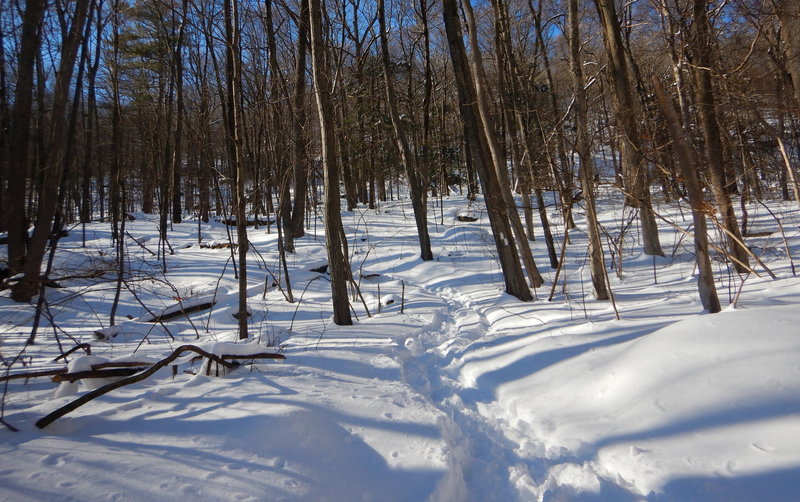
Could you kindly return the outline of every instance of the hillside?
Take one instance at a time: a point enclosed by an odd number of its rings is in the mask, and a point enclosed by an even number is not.
[[[141,382],[109,392],[39,430],[34,422],[91,389],[84,384],[53,383],[47,378],[7,381],[3,419],[20,432],[0,428],[0,498],[4,500],[233,500],[528,501],[796,501],[800,457],[800,287],[775,221],[763,207],[751,205],[749,245],[777,277],[734,274],[718,256],[713,264],[724,311],[705,315],[698,300],[690,238],[665,223],[660,230],[667,257],[654,259],[640,254],[635,225],[625,235],[621,275],[605,256],[619,320],[611,303],[594,301],[588,288],[587,247],[580,207],[553,301],[547,301],[554,276],[541,238],[533,243],[535,258],[547,282],[530,304],[505,295],[483,206],[453,194],[429,215],[435,261],[420,262],[410,204],[395,202],[343,213],[351,260],[369,315],[359,298],[351,302],[358,320],[353,327],[331,324],[330,288],[326,275],[310,270],[326,263],[322,225],[317,221],[288,260],[295,303],[289,303],[273,278],[280,276],[276,232],[250,228],[250,341],[236,343],[236,288],[228,249],[198,246],[198,227],[204,244],[228,242],[224,224],[186,220],[168,234],[175,253],[167,256],[165,275],[157,258],[157,217],[139,214],[127,226],[129,267],[114,330],[107,329],[116,281],[108,223],[86,225],[86,247],[82,247],[80,226],[60,242],[54,277],[87,276],[59,281],[61,288],[48,290],[48,313],[42,320],[37,340],[9,370],[11,374],[61,367],[53,359],[79,342],[91,343],[92,356],[70,355],[72,371],[106,360],[157,361],[182,344],[194,344],[213,353],[280,351],[285,361],[257,360],[222,376],[206,376],[203,366],[184,357]],[[17,357],[30,333],[34,308],[14,303],[5,291],[0,298],[0,352],[6,363]],[[792,254],[800,254],[800,216],[793,205],[769,205],[781,218]],[[617,239],[626,216],[618,202],[603,199],[600,218],[608,239]],[[214,302],[214,306],[157,323],[145,321],[179,301],[186,307]],[[683,229],[691,224],[687,210],[663,204],[657,211]],[[468,210],[479,219],[465,224],[455,217]],[[559,239],[563,236],[558,213],[551,208]],[[98,340],[93,332],[102,329],[111,338]]]

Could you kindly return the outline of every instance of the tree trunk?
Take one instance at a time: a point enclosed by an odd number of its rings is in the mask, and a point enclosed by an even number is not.
[[[447,39],[454,70],[461,114],[467,139],[470,143],[477,171],[482,183],[489,218],[505,283],[505,291],[523,301],[531,301],[532,295],[526,283],[513,236],[513,230],[509,221],[508,208],[503,197],[500,182],[497,176],[485,137],[482,133],[483,127],[479,113],[475,108],[476,99],[474,83],[471,76],[458,13],[457,0],[443,0],[443,15]]]
[[[9,169],[14,175],[8,177],[4,211],[8,233],[8,263],[12,275],[23,271],[28,237],[28,223],[25,206],[26,181],[29,173],[29,149],[32,114],[35,62],[41,43],[41,34],[40,25],[46,5],[45,0],[28,0],[23,17],[14,101],[10,122],[10,158]]]
[[[699,163],[696,153],[691,146],[684,130],[680,125],[677,114],[671,101],[667,96],[659,80],[653,76],[653,83],[657,98],[668,125],[678,157],[681,170],[688,193],[691,206],[694,226],[695,255],[699,273],[698,282],[699,295],[704,309],[711,313],[718,313],[721,308],[715,287],[708,249],[708,243],[705,213],[708,209],[704,201],[697,174]]]
[[[507,206],[508,219],[513,231],[521,256],[529,277],[530,285],[537,288],[543,284],[543,280],[534,261],[526,234],[521,222],[517,208],[511,189],[505,156],[501,153],[488,107],[487,82],[484,72],[482,58],[478,42],[476,25],[473,12],[469,1],[463,4],[466,12],[469,31],[469,35],[472,47],[472,80],[474,85],[477,108],[485,143],[488,148],[489,158],[494,168],[498,180],[502,198]]]
[[[309,161],[307,153],[307,140],[306,125],[307,121],[305,104],[306,88],[306,59],[308,48],[308,4],[304,1],[300,1],[300,14],[297,21],[298,27],[296,61],[294,80],[295,82],[292,103],[293,118],[292,123],[294,139],[293,175],[294,179],[294,195],[290,225],[283,229],[287,239],[287,251],[293,252],[294,248],[293,239],[304,236],[304,218],[306,210],[306,204],[309,170]]]
[[[391,65],[386,28],[384,0],[378,0],[380,43],[381,49],[388,109],[390,117],[395,133],[395,139],[402,163],[404,167],[409,184],[411,200],[417,228],[420,250],[420,258],[425,262],[433,259],[427,224],[427,210],[425,206],[424,182],[421,178],[415,156],[412,152],[407,138],[403,129],[397,105],[392,78]]]
[[[229,157],[232,177],[234,181],[234,191],[239,265],[238,316],[239,339],[248,339],[247,288],[247,253],[249,245],[246,224],[244,181],[244,165],[242,157],[242,122],[240,104],[241,68],[240,39],[237,2],[233,0],[225,0],[224,9],[226,41],[226,77],[228,85],[227,100],[227,115],[226,119]]]
[[[43,170],[37,210],[37,220],[22,270],[25,276],[13,287],[11,296],[15,301],[28,302],[39,290],[41,268],[48,241],[51,235],[53,220],[57,208],[59,187],[61,181],[66,142],[66,108],[75,62],[83,33],[83,26],[86,21],[89,0],[77,0],[75,4],[74,17],[60,55],[59,69],[54,86],[50,126],[48,132],[48,148],[43,163]]]
[[[588,105],[582,68],[583,61],[580,56],[581,42],[579,36],[579,29],[578,0],[569,0],[568,13],[570,60],[574,86],[575,100],[576,149],[580,160],[580,177],[586,214],[586,222],[589,239],[589,247],[588,251],[593,288],[595,299],[606,301],[609,297],[605,279],[604,261],[598,226],[594,185],[594,170],[590,147],[590,140],[588,128]]]
[[[333,104],[331,100],[331,85],[325,53],[322,26],[322,10],[319,0],[307,0],[308,4],[313,78],[319,117],[324,177],[324,207],[326,243],[331,281],[333,312],[333,322],[339,325],[352,325],[347,288],[347,283],[351,276],[350,267],[344,249],[346,242],[341,219],[339,184],[339,166],[337,162]]]
[[[652,203],[648,184],[647,167],[641,149],[642,143],[639,134],[639,125],[626,60],[620,25],[613,0],[594,0],[598,11],[602,27],[604,41],[609,60],[609,69],[614,90],[616,119],[621,133],[620,141],[622,154],[626,204],[639,209],[639,214],[645,254],[663,256],[658,234],[658,229],[652,209]]]
[[[717,119],[717,108],[713,90],[711,71],[711,52],[713,48],[710,31],[711,27],[708,17],[705,0],[694,0],[693,6],[692,45],[694,60],[692,66],[695,78],[695,89],[696,103],[703,132],[710,185],[722,217],[721,226],[725,229],[728,250],[732,257],[737,258],[733,262],[734,269],[740,274],[749,271],[749,259],[747,250],[742,247],[743,240],[727,187],[720,128]]]
[[[181,177],[183,161],[182,156],[184,116],[184,73],[183,50],[186,21],[188,14],[188,0],[182,0],[182,6],[180,14],[180,20],[173,58],[176,87],[176,118],[173,143],[174,143],[171,171],[172,223],[181,223],[182,219],[181,188]],[[172,16],[176,15],[174,10]]]
[[[792,78],[792,82],[797,100],[800,105],[800,3],[796,0],[777,0],[777,11],[779,20],[781,27],[781,35],[786,43],[786,53],[787,65]]]

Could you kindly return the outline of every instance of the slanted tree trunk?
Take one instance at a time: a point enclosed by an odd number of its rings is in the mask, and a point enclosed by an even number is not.
[[[7,178],[7,191],[5,197],[4,217],[8,230],[8,262],[11,274],[22,272],[24,266],[28,236],[28,224],[25,205],[26,183],[29,170],[29,149],[32,114],[35,62],[41,43],[41,32],[39,28],[46,5],[45,0],[30,0],[26,2],[20,39],[20,49],[17,61],[17,77],[14,98],[14,105],[11,113],[9,146],[10,152],[9,172],[14,174]]]
[[[495,40],[498,63],[498,88],[503,101],[501,105],[505,126],[506,133],[519,184],[519,192],[522,199],[526,233],[529,240],[534,240],[533,214],[531,200],[531,180],[532,170],[526,167],[532,164],[531,152],[528,147],[525,133],[524,122],[518,103],[524,102],[521,92],[521,85],[519,77],[519,70],[511,41],[511,29],[507,4],[502,0],[493,0],[492,5],[495,18]]]
[[[605,279],[604,262],[596,211],[594,183],[594,167],[590,149],[591,145],[588,128],[588,105],[582,68],[583,63],[580,54],[581,41],[579,35],[579,29],[578,0],[569,0],[568,9],[569,42],[570,50],[570,62],[575,94],[575,111],[576,143],[575,147],[580,161],[580,178],[586,214],[586,222],[589,239],[589,261],[594,295],[597,300],[607,300],[609,297]]]
[[[518,255],[511,225],[509,219],[508,208],[502,194],[502,190],[483,131],[480,114],[476,108],[475,85],[471,77],[458,11],[457,0],[443,0],[443,15],[448,45],[453,66],[459,98],[459,104],[466,137],[471,146],[476,168],[482,183],[487,211],[504,277],[506,292],[523,301],[530,301],[533,297],[525,279]]]
[[[706,8],[707,0],[693,0],[692,45],[693,59],[692,64],[695,80],[695,99],[705,142],[705,149],[710,185],[722,217],[721,226],[725,229],[728,251],[734,259],[732,264],[737,272],[742,273],[749,271],[749,259],[747,250],[743,248],[743,239],[730,197],[726,181],[720,126],[717,120],[717,108],[713,88],[711,72],[711,55],[713,48],[711,37],[711,27]]]
[[[62,176],[66,143],[67,115],[66,111],[69,91],[77,55],[83,34],[83,27],[86,21],[89,0],[76,0],[73,19],[64,42],[53,92],[50,126],[48,132],[47,151],[43,153],[43,169],[37,211],[37,218],[23,268],[24,277],[13,286],[11,296],[15,301],[28,302],[39,290],[41,268],[48,241],[51,237],[53,221],[57,209],[59,188]]]
[[[326,243],[331,281],[333,312],[333,322],[339,325],[352,325],[347,287],[351,274],[350,268],[344,248],[346,243],[341,217],[339,182],[339,168],[336,152],[336,137],[334,129],[335,118],[331,96],[331,85],[325,53],[322,24],[322,8],[319,0],[307,0],[308,4],[313,78],[319,117],[324,177],[324,208]]]
[[[659,80],[653,76],[653,83],[657,98],[666,120],[678,157],[680,167],[691,205],[694,227],[695,256],[699,273],[698,282],[699,295],[704,309],[711,313],[718,313],[721,308],[715,287],[708,249],[708,243],[705,213],[708,209],[707,205],[703,199],[703,195],[697,175],[699,160],[687,137],[685,131],[681,126],[677,114],[671,101],[667,96]]]
[[[601,22],[604,42],[609,61],[609,70],[614,92],[615,114],[621,135],[620,140],[623,166],[626,205],[638,208],[645,254],[663,256],[649,190],[646,162],[641,149],[642,143],[639,133],[638,116],[626,60],[620,24],[613,0],[594,0]]]
[[[423,179],[420,175],[416,159],[412,151],[400,120],[392,78],[391,65],[386,26],[384,0],[378,0],[380,43],[381,48],[388,110],[395,133],[395,138],[400,157],[408,179],[412,204],[418,235],[420,250],[420,258],[425,262],[433,259],[427,224],[427,211],[425,201],[426,190]]]
[[[529,276],[530,285],[536,288],[540,287],[544,282],[533,259],[528,239],[520,219],[512,192],[505,158],[500,149],[489,110],[487,90],[487,80],[484,73],[483,63],[480,49],[478,43],[477,30],[473,12],[470,3],[466,1],[463,5],[467,14],[470,42],[472,46],[472,80],[475,90],[476,103],[485,143],[488,148],[489,158],[495,171],[498,180],[502,198],[506,204],[509,221],[524,264]]]

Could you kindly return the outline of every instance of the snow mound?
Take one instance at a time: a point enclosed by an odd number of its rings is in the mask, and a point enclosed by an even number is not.
[[[538,370],[520,376],[506,373],[515,365],[506,365],[492,376],[497,384],[497,399],[505,419],[540,440],[540,451],[553,461],[548,486],[563,486],[592,491],[600,489],[592,479],[594,473],[644,496],[664,491],[669,484],[690,477],[741,477],[800,467],[800,313],[796,308],[774,307],[693,317],[645,334],[633,334],[610,339],[604,334],[571,337],[572,349],[596,341],[588,350],[568,352],[570,347],[560,347],[565,356]],[[555,350],[550,339],[543,338],[522,349],[529,356]],[[583,467],[572,465],[577,460],[587,465]],[[491,368],[491,362],[482,362],[484,368]]]

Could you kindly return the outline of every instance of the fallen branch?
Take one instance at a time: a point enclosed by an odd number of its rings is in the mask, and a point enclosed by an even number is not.
[[[160,369],[168,365],[179,357],[185,352],[194,352],[214,362],[227,368],[234,368],[239,364],[226,361],[222,358],[193,345],[184,345],[177,348],[167,357],[159,361],[144,371],[108,384],[88,393],[73,401],[55,410],[35,423],[38,428],[43,429],[57,419],[73,411],[83,405],[111,391],[130,384],[136,383],[152,375]],[[247,355],[237,355],[232,358],[243,359],[251,357]]]
[[[99,378],[117,376],[128,376],[145,368],[151,364],[150,362],[122,361],[120,362],[111,362],[99,363],[91,365],[92,370],[82,372],[68,373],[68,369],[64,368],[12,374],[0,376],[0,382],[10,380],[34,378],[51,376],[56,383],[65,380],[72,381],[83,378]],[[109,368],[135,368],[136,370],[132,372],[128,369],[126,374],[99,374],[95,376],[79,376],[73,379],[67,377],[71,375],[76,375],[80,373],[97,373],[98,370],[103,370]]]
[[[4,381],[20,379],[24,379],[42,377],[57,375],[67,373],[67,368],[58,368],[60,369],[45,370],[30,372],[10,374],[0,376],[0,382]]]
[[[166,321],[177,317],[186,316],[191,313],[209,309],[215,305],[215,302],[211,301],[187,307],[182,307],[182,303],[166,309],[166,313],[160,314],[144,321],[145,322],[153,322],[153,323]],[[170,311],[173,307],[177,307],[179,309]]]
[[[63,358],[65,358],[73,353],[78,350],[83,349],[87,355],[91,355],[91,345],[87,343],[80,343],[75,346],[66,352],[54,359],[53,362],[56,362]]]
[[[230,355],[230,354],[219,356],[223,359],[283,359],[287,358],[282,354],[276,353],[255,353],[257,354],[237,355]]]
[[[144,242],[139,240],[132,235],[127,231],[125,231],[125,235],[126,235],[131,239],[138,245],[143,249],[150,253],[153,257],[158,255],[147,247],[144,243]]]
[[[90,378],[99,378],[122,377],[133,375],[145,369],[147,366],[140,366],[136,367],[121,367],[106,369],[89,370],[70,373],[57,374],[52,377],[52,381],[58,383],[65,381],[74,382],[78,380]]]

